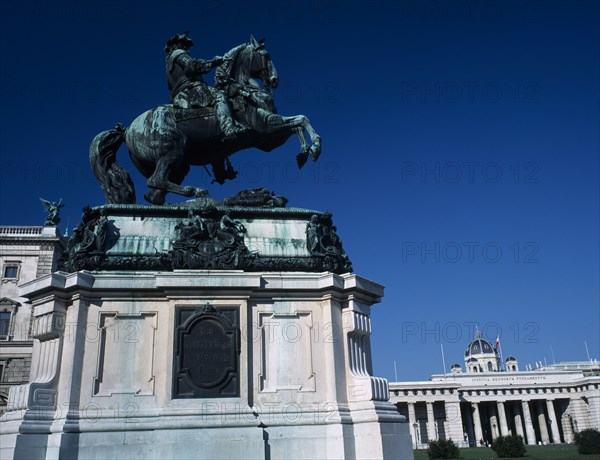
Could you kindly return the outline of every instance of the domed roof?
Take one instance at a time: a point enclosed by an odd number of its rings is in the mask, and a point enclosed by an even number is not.
[[[496,351],[492,344],[483,338],[481,332],[477,331],[474,339],[466,348],[465,353],[465,357],[474,355],[487,354],[495,354]]]
[[[512,361],[516,361],[518,360],[514,357],[512,356],[508,356],[510,357],[507,357],[505,361],[507,362]]]
[[[461,365],[457,363],[456,363],[452,365],[451,368],[451,369],[460,368],[461,368]]]

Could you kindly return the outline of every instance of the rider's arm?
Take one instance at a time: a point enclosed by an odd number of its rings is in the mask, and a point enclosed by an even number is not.
[[[188,78],[192,78],[208,73],[213,67],[211,62],[193,58],[186,53],[184,53],[176,57],[177,62],[184,68],[184,73]]]

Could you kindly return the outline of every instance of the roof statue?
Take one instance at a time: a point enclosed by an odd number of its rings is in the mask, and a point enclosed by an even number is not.
[[[43,226],[57,226],[60,221],[60,210],[64,205],[61,198],[58,203],[56,202],[51,202],[47,200],[40,198],[40,200],[43,205],[45,209],[47,214],[46,219]]]
[[[297,157],[298,167],[302,167],[310,156],[313,161],[317,160],[321,151],[321,139],[305,115],[285,116],[277,114],[272,90],[278,86],[278,74],[262,39],[258,41],[251,37],[249,41],[233,48],[222,56],[217,56],[210,60],[197,59],[190,56],[189,51],[193,44],[187,32],[169,38],[166,47],[166,76],[171,98],[170,102],[142,113],[127,127],[117,123],[115,129],[102,132],[95,137],[90,147],[90,164],[109,204],[135,204],[135,191],[130,176],[116,161],[117,150],[125,141],[134,165],[146,177],[149,190],[143,197],[153,205],[164,205],[167,193],[173,193],[188,197],[206,197],[207,191],[198,187],[181,185],[192,165],[211,166],[215,182],[222,183],[235,178],[237,174],[227,157],[241,150],[254,147],[264,151],[270,151],[282,145],[293,133],[299,137],[301,152]],[[215,86],[208,85],[201,76],[215,68]],[[310,139],[310,144],[305,137],[305,131]]]

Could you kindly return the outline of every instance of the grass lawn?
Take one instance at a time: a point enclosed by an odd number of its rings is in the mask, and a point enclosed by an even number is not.
[[[547,446],[526,446],[526,456],[521,458],[528,460],[600,460],[600,455],[582,455],[578,454],[577,449],[575,445],[549,445]],[[464,448],[460,449],[460,459],[471,460],[489,460],[498,458],[495,453],[491,448],[481,447],[475,448]],[[428,460],[427,452],[425,448],[424,450],[414,450],[414,456],[415,460]]]

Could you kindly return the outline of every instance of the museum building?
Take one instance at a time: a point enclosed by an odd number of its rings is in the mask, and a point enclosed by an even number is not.
[[[490,444],[497,436],[515,434],[522,436],[527,444],[572,443],[576,432],[589,428],[600,428],[600,363],[596,360],[584,362],[571,362],[543,365],[527,370],[520,370],[518,360],[513,356],[506,357],[503,368],[495,347],[477,331],[474,338],[467,346],[464,355],[464,368],[459,364],[453,364],[449,374],[433,374],[428,381],[412,382],[390,382],[390,401],[394,402],[401,414],[408,417],[414,448],[426,448],[430,440],[451,439],[462,447]]]

